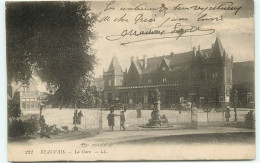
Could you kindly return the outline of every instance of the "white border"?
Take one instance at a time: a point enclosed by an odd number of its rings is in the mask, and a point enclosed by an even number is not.
[[[0,56],[0,162],[3,163],[9,162],[7,160],[7,104],[7,99],[6,95],[7,89],[6,66],[6,45],[5,22],[5,0],[0,0],[0,37],[1,35],[0,42],[0,47],[1,51]],[[256,100],[255,98],[256,104],[256,115],[257,119],[259,118],[259,114],[260,112],[259,107],[260,107],[259,103],[260,99],[259,93],[260,89],[260,84],[259,86],[260,80],[259,74],[260,70],[260,64],[258,64],[260,61],[259,52],[260,54],[260,0],[255,0],[255,37],[255,70],[256,74],[255,76]],[[256,154],[256,159],[251,161],[228,161],[229,162],[235,162],[244,163],[248,162],[253,163],[260,162],[259,147],[259,128],[260,124],[258,119],[256,122],[256,147],[257,145]],[[211,162],[209,161],[196,161],[196,163],[200,163],[200,162],[204,163]],[[213,161],[217,163],[220,162],[224,162],[222,161]],[[187,163],[192,161],[184,161],[187,162]]]

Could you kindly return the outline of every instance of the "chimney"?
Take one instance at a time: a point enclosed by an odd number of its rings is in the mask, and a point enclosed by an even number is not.
[[[200,51],[200,43],[198,46],[198,51]]]
[[[145,54],[143,57],[143,69],[144,71],[147,67],[147,56]]]
[[[171,57],[175,56],[174,55],[174,52],[171,52]]]
[[[193,47],[193,55],[196,56],[196,47]]]

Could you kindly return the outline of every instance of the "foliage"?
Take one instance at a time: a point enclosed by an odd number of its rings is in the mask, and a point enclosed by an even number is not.
[[[39,76],[42,81],[47,83],[48,88],[55,90],[52,101],[55,100],[59,102],[61,106],[74,103],[79,94],[77,90],[82,84],[81,82],[88,78],[93,70],[95,62],[95,57],[92,53],[91,44],[94,38],[94,34],[92,29],[97,16],[90,13],[89,3],[85,2],[25,2],[13,3],[11,2],[6,4],[6,18],[7,40],[7,60],[8,80],[9,84],[13,81],[28,81],[34,73]]]
[[[75,97],[82,97],[78,99],[78,103],[80,104],[84,104],[90,106],[94,106],[96,107],[101,105],[103,96],[103,91],[99,89],[94,85],[93,86],[90,82],[90,80],[85,80],[85,82],[83,82],[77,90],[77,92],[79,95]],[[87,82],[89,83],[84,83]]]
[[[16,118],[20,117],[21,113],[20,104],[16,101],[13,99],[9,100],[8,101],[8,117],[14,119],[12,118]]]
[[[15,120],[17,119],[13,120],[10,124],[9,122],[8,131],[8,137],[14,138],[15,137],[22,136],[24,135],[26,130],[25,129],[23,121],[19,120]]]
[[[40,126],[38,120],[35,118],[31,118],[25,121],[24,122],[26,136],[33,136],[38,130],[39,132]]]
[[[29,136],[33,136],[39,129],[39,124],[37,120],[37,119],[32,118],[24,121],[23,121],[19,119],[19,120],[16,119],[9,123],[8,130],[8,137],[13,138],[18,137]]]

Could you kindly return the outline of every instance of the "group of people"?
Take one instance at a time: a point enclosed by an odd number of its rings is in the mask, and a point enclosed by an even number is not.
[[[245,124],[247,128],[253,128],[254,126],[255,119],[254,118],[254,112],[255,111],[251,110],[244,116],[245,120]],[[229,122],[230,117],[231,118],[230,112],[230,108],[228,105],[227,108],[225,110],[225,114],[226,122]]]
[[[120,130],[123,130],[123,132],[126,128],[125,124],[126,120],[126,112],[127,108],[125,105],[124,108],[120,113],[120,115],[114,113],[115,108],[113,104],[111,104],[110,107],[110,112],[107,117],[108,123],[108,125],[111,131],[115,130],[114,129],[115,123],[115,117],[119,116],[120,122]],[[139,103],[136,109],[137,114],[137,118],[141,118],[142,116],[141,111],[143,108],[142,104],[140,103]]]
[[[79,113],[77,109],[76,111],[75,109],[73,119],[73,124],[79,124],[80,125],[81,124],[81,120],[83,116],[82,112],[80,110]]]
[[[126,115],[125,113],[127,109],[125,105],[124,108],[124,110],[120,112],[120,115],[114,113],[114,105],[111,105],[110,108],[110,112],[107,117],[108,123],[108,125],[111,131],[115,130],[114,129],[115,123],[115,117],[118,116],[120,117],[120,130],[124,130],[123,131],[126,129],[125,124],[126,119]]]

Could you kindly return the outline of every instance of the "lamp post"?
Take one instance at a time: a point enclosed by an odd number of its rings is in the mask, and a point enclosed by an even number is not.
[[[78,131],[77,124],[77,114],[76,101],[74,104],[74,129],[73,127],[74,131]]]
[[[99,125],[99,129],[101,133],[103,130],[103,105],[104,97],[102,92],[101,89],[98,91],[100,99],[99,97],[98,101],[99,99],[99,105],[101,106],[100,109]]]
[[[234,110],[235,116],[234,121],[237,121],[237,112],[238,98],[238,92],[235,88],[234,93]]]

